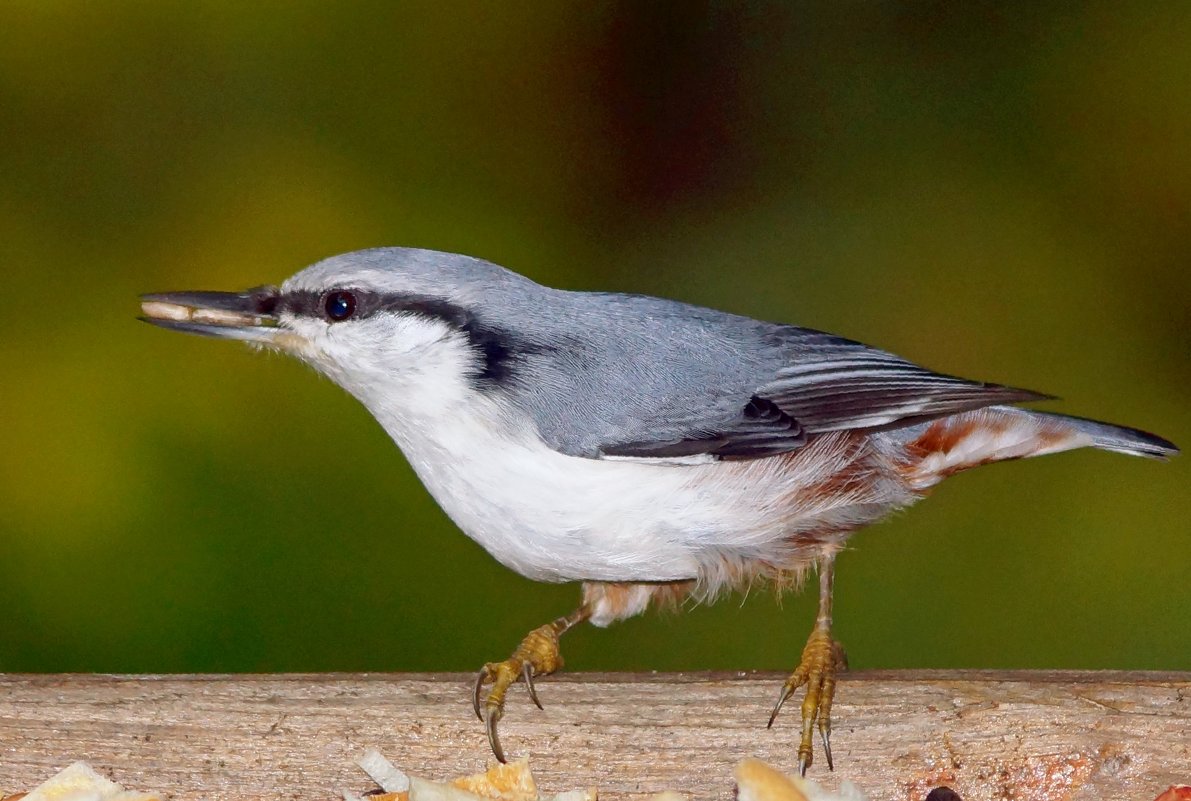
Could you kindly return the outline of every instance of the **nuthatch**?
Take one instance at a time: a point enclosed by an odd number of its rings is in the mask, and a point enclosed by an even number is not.
[[[239,293],[185,292],[143,296],[143,319],[165,328],[243,341],[292,354],[320,371],[363,403],[400,447],[432,495],[457,525],[502,564],[535,581],[582,581],[582,603],[576,611],[530,633],[509,659],[484,665],[475,684],[474,701],[497,759],[505,760],[496,731],[510,685],[523,678],[536,704],[533,679],[560,668],[559,635],[583,620],[601,626],[642,612],[653,601],[702,600],[761,579],[788,586],[817,565],[820,587],[818,616],[798,666],[782,688],[769,725],[787,698],[806,684],[798,762],[803,774],[813,759],[812,734],[817,724],[829,767],[831,711],[836,672],[846,666],[843,650],[831,635],[833,560],[849,534],[919,500],[943,478],[981,464],[1086,447],[1159,458],[1178,452],[1173,443],[1139,430],[1013,406],[1049,397],[1031,391],[940,374],[868,345],[806,328],[774,324],[655,297],[553,290],[481,259],[424,250],[383,248],[345,254],[314,264],[282,284]]]

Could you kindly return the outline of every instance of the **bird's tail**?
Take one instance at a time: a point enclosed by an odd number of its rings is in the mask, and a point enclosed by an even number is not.
[[[904,444],[909,475],[914,488],[924,489],[955,473],[991,462],[1028,457],[1078,448],[1089,447],[1144,457],[1163,459],[1178,453],[1178,448],[1172,443],[1160,437],[1140,430],[1077,417],[1006,406],[993,406],[950,416],[892,432]]]

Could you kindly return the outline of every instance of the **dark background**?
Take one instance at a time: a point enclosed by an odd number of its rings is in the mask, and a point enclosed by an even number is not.
[[[533,584],[501,568],[445,519],[375,422],[345,394],[296,363],[229,344],[171,335],[135,322],[140,291],[239,288],[276,281],[331,253],[390,243],[477,254],[556,286],[652,293],[838,332],[903,354],[935,369],[1047,391],[1067,399],[1050,407],[1151,429],[1187,446],[1191,224],[1191,3],[829,3],[780,6],[676,3],[25,3],[0,7],[0,257],[7,297],[0,319],[0,570],[0,671],[462,670],[506,655],[526,630],[574,607],[577,587]],[[926,503],[854,538],[838,569],[836,627],[856,667],[1040,667],[1191,668],[1189,460],[1164,464],[1082,451],[982,470],[947,483]],[[811,622],[814,597],[754,595],[677,615],[649,615],[604,631],[583,629],[567,637],[567,664],[576,669],[792,668]]]

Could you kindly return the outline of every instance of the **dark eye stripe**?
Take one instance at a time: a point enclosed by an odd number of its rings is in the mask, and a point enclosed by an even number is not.
[[[542,347],[518,341],[510,332],[488,325],[469,310],[444,299],[409,293],[379,293],[352,287],[343,287],[321,292],[305,290],[287,292],[277,299],[278,311],[333,322],[349,319],[362,320],[378,313],[412,314],[439,320],[464,334],[477,355],[478,369],[471,379],[480,387],[495,387],[512,380],[514,364],[520,355]]]
[[[444,299],[406,293],[379,293],[351,287],[331,289],[321,293],[305,290],[287,292],[278,299],[278,309],[299,316],[313,317],[335,321],[349,319],[363,319],[380,312],[410,313],[440,319],[456,328],[464,328],[472,319],[472,313]]]

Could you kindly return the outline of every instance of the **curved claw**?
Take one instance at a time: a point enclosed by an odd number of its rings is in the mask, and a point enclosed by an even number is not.
[[[502,764],[506,764],[507,760],[503,751],[499,738],[497,728],[497,724],[502,714],[502,710],[498,707],[490,707],[488,710],[488,716],[485,722],[486,731],[489,743],[495,757]]]
[[[804,778],[811,763],[812,759],[809,755],[800,755],[799,760],[799,775]]]
[[[789,698],[793,694],[794,690],[783,685],[779,693],[779,697],[772,711],[766,727],[771,729],[783,705]]]
[[[478,719],[483,721],[484,717],[481,711],[481,696],[482,688],[488,679],[490,675],[488,666],[486,665],[478,672],[473,691],[473,708]]]
[[[824,753],[829,771],[833,771],[834,767],[830,743],[830,726],[829,719],[826,720],[821,718],[819,722],[819,729]]]
[[[809,681],[809,673],[800,667],[783,685],[777,702],[774,707],[768,722],[767,728],[771,728],[785,702],[800,688]]]
[[[523,665],[522,676],[530,696],[534,703],[539,709],[544,711],[544,708],[537,695],[533,680],[533,667],[528,661]]]

